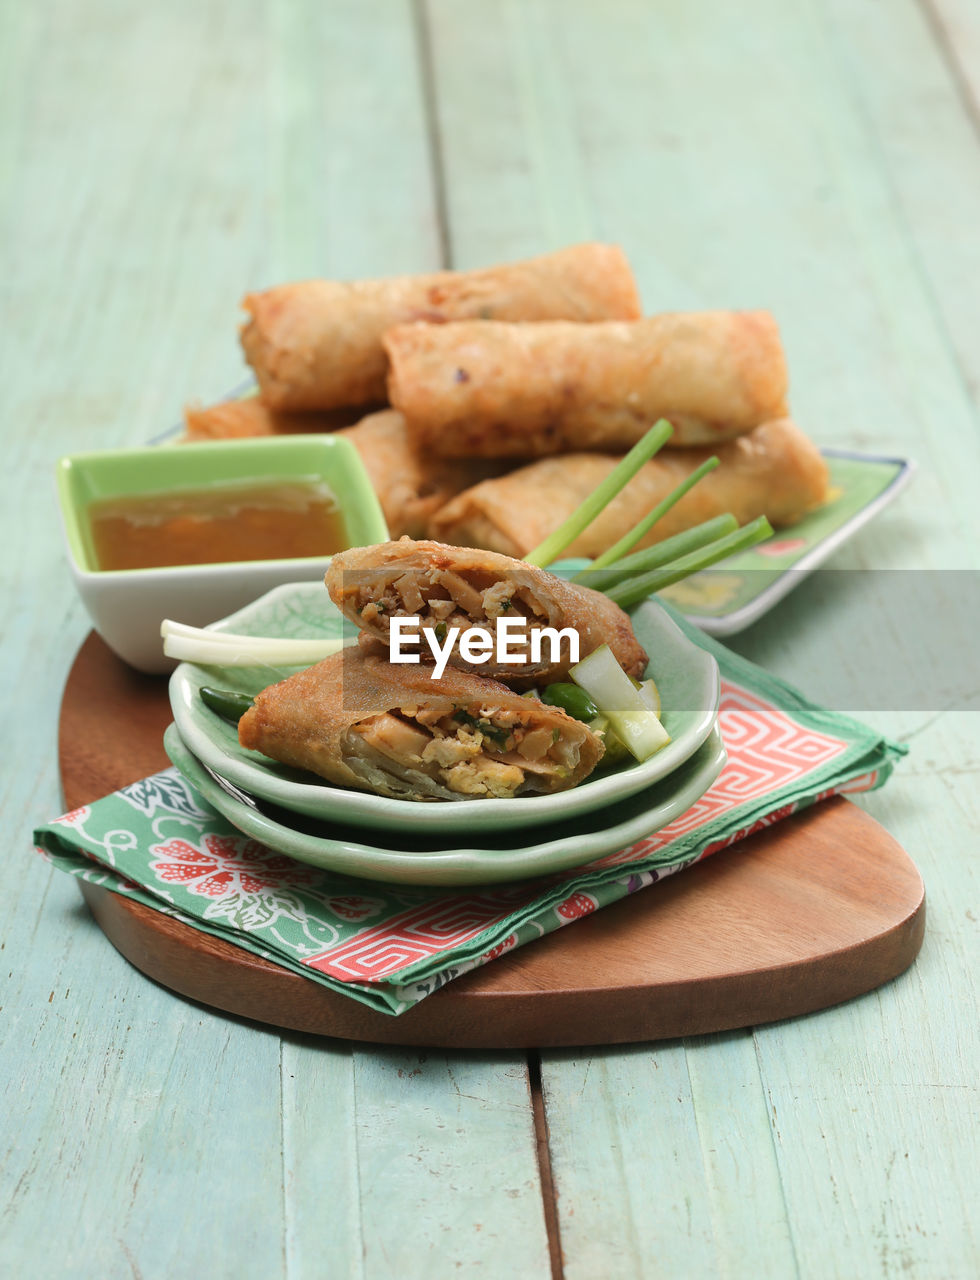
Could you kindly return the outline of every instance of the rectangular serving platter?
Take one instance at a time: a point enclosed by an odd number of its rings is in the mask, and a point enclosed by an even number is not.
[[[661,594],[706,633],[717,636],[735,635],[759,620],[887,506],[901,493],[916,471],[912,460],[826,447],[821,450],[830,470],[830,491],[826,503],[789,528],[778,530],[772,537],[745,552],[729,557],[718,565],[664,590]]]

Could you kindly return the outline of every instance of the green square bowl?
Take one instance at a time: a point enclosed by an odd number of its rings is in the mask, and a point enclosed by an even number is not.
[[[176,664],[163,656],[160,626],[165,617],[202,627],[242,607],[285,582],[322,580],[329,556],[243,561],[129,570],[99,570],[96,562],[88,515],[91,503],[108,498],[160,493],[259,480],[314,480],[325,484],[335,498],[342,517],[346,547],[371,545],[388,539],[384,517],[359,456],[350,441],[330,434],[125,449],[75,454],[58,460],[56,476],[67,554],[74,583],[96,630],[117,654],[136,669],[152,674],[172,672]]]

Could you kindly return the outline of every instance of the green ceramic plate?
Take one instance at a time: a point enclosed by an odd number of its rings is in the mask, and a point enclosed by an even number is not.
[[[254,693],[289,674],[289,668],[220,668],[181,664],[170,679],[170,696],[175,722],[185,743],[202,762],[226,779],[255,796],[299,814],[359,826],[425,833],[460,831],[515,830],[572,818],[620,802],[672,773],[700,747],[716,722],[719,700],[719,676],[715,659],[688,639],[656,602],[645,602],[632,613],[634,630],[652,660],[647,673],[657,681],[663,706],[663,722],[673,741],[647,761],[596,774],[572,790],[553,795],[422,804],[339,788],[239,746],[236,728],[205,707],[198,693],[206,685]],[[215,626],[219,630],[277,637],[304,637],[342,634],[342,618],[319,583],[298,583],[280,587]]]
[[[723,768],[727,756],[716,727],[700,748],[670,775],[617,805],[611,816],[608,810],[551,824],[545,841],[523,844],[507,833],[481,833],[479,844],[453,848],[426,833],[399,832],[396,849],[368,843],[365,829],[338,823],[319,823],[262,802],[257,808],[228,793],[184,744],[174,725],[169,726],[164,738],[165,751],[178,770],[222,816],[239,830],[272,849],[322,869],[384,882],[451,886],[487,884],[534,878],[578,867],[632,845],[681,815],[707,791]]]
[[[915,471],[911,460],[830,448],[821,450],[829,467],[830,487],[826,503],[791,526],[779,530],[767,540],[663,591],[665,598],[708,634],[723,636],[738,633],[762,617],[901,493]]]

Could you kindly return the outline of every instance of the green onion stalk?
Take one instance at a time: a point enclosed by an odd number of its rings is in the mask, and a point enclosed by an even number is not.
[[[709,472],[720,464],[714,455],[703,462],[613,545],[571,579],[600,591],[626,609],[660,590],[709,567],[732,554],[750,548],[771,535],[773,529],[764,515],[740,528],[733,514],[720,515],[635,553],[631,549],[651,531],[655,524]],[[584,532],[649,459],[668,441],[673,431],[667,420],[657,422],[567,519],[524,558],[526,563],[539,567],[547,567]]]

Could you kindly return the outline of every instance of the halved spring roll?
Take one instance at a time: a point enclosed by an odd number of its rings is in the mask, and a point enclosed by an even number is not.
[[[777,527],[791,524],[825,500],[828,483],[827,463],[814,444],[787,418],[763,424],[747,434],[716,449],[664,450],[647,463],[563,555],[596,557],[617,541],[710,455],[718,455],[721,464],[701,479],[650,531],[636,546],[647,546],[723,513],[731,512],[741,525],[763,514]],[[620,458],[600,453],[575,453],[537,461],[463,492],[434,514],[429,525],[431,537],[518,557],[524,556],[554,531],[616,466]]]
[[[393,325],[413,321],[436,323],[473,317],[495,320],[538,320],[556,318],[584,321],[640,316],[639,297],[629,264],[619,247],[585,243],[518,263],[470,271],[452,271],[345,283],[317,280],[288,284],[247,295],[242,305],[251,317],[241,330],[241,344],[258,380],[263,401],[276,409],[314,409],[386,400],[387,361],[381,345],[382,333]]]
[[[383,341],[390,360],[388,399],[402,412],[419,447],[448,456],[534,457],[576,450],[625,451],[638,441],[655,421],[666,417],[674,427],[671,445],[701,444],[733,437],[786,412],[787,370],[778,330],[769,312],[715,312],[656,315],[631,322],[507,324],[465,320],[441,326],[401,325],[387,332]]]
[[[240,743],[283,763],[310,771],[341,786],[414,801],[461,800],[558,792],[574,786],[590,774],[602,756],[602,743],[585,725],[535,699],[524,698],[496,682],[451,667],[440,680],[431,679],[431,667],[394,667],[354,646],[261,692],[239,723]]]
[[[648,659],[625,612],[604,595],[512,558],[484,551],[404,538],[398,541],[346,551],[333,557],[325,579],[332,601],[366,635],[391,646],[393,618],[419,617],[420,640],[416,651],[423,662],[434,660],[426,632],[442,647],[452,640],[449,660],[452,665],[522,687],[561,680],[576,659],[567,635],[558,645],[540,632],[547,627],[557,634],[566,629],[578,634],[578,660],[607,642],[621,665],[633,678],[643,675]],[[501,662],[499,646],[483,661],[467,659],[465,635],[476,627],[496,634],[503,619],[512,619],[508,650],[513,660]]]

